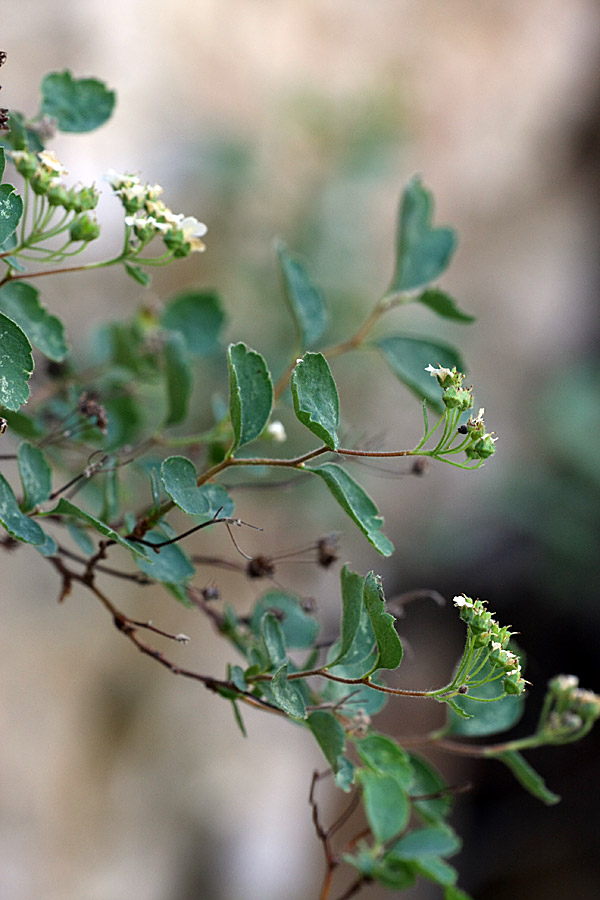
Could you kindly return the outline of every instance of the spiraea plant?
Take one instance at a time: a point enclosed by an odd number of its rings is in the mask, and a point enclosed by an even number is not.
[[[42,304],[39,286],[48,277],[117,265],[143,286],[154,268],[204,250],[205,225],[192,216],[173,212],[163,200],[161,186],[144,182],[138,174],[109,172],[102,183],[124,212],[121,252],[106,261],[85,262],[87,248],[103,238],[95,211],[100,187],[67,183],[65,167],[45,145],[55,133],[91,131],[111,115],[115,95],[96,79],[76,79],[67,71],[44,78],[40,111],[33,119],[3,109],[0,175],[12,163],[19,188],[3,181],[0,190],[0,378],[1,429],[0,521],[4,529],[3,544],[53,570],[59,600],[82,590],[93,596],[132,645],[171,672],[193,680],[228,702],[243,734],[247,707],[284,718],[312,733],[323,754],[323,771],[313,773],[308,800],[325,861],[320,900],[346,900],[374,880],[398,892],[425,878],[438,884],[447,900],[466,898],[448,861],[461,847],[450,820],[455,792],[419,750],[419,745],[502,761],[526,789],[548,805],[558,800],[520,752],[544,745],[570,743],[586,734],[600,714],[600,699],[567,674],[551,680],[536,729],[529,737],[472,743],[509,730],[521,717],[528,686],[511,627],[499,623],[484,602],[461,594],[452,601],[465,629],[464,651],[446,685],[414,691],[402,687],[403,648],[378,575],[341,567],[339,637],[322,642],[317,612],[291,591],[271,586],[243,616],[195,571],[212,560],[186,550],[189,536],[203,528],[222,529],[238,548],[232,477],[238,469],[261,471],[262,484],[285,476],[315,479],[330,502],[339,506],[381,556],[394,552],[375,503],[343,464],[351,457],[449,464],[469,472],[494,459],[496,436],[485,429],[483,408],[477,413],[458,350],[436,341],[385,331],[386,314],[399,307],[417,303],[449,321],[472,320],[437,283],[450,261],[457,241],[453,229],[432,225],[433,197],[417,177],[407,183],[399,203],[395,267],[388,290],[374,305],[360,328],[331,346],[324,341],[330,312],[302,262],[280,242],[275,256],[290,317],[289,365],[273,380],[267,359],[241,341],[222,347],[224,308],[215,290],[193,287],[166,300],[158,313],[143,308],[118,321],[104,323],[96,341],[101,356],[85,366],[71,358],[64,324]],[[422,406],[423,436],[414,447],[371,449],[340,444],[340,404],[331,361],[366,346],[375,347],[400,382],[416,395]],[[117,577],[142,587],[159,584],[181,608],[181,634],[132,618],[112,601],[110,585]],[[445,705],[445,725],[409,744],[377,730],[377,714],[399,696]],[[225,649],[220,672],[200,672],[173,662],[156,641],[185,642],[185,618],[203,613]],[[199,429],[198,414],[190,400],[199,363],[219,353],[227,364],[226,402],[213,403],[211,427]],[[349,797],[337,821],[325,825],[317,800],[319,784],[326,777]],[[236,563],[214,558],[211,564],[242,568],[250,578],[270,577],[279,555],[243,556]],[[315,538],[299,552],[327,568],[338,561],[335,538]],[[286,432],[279,416],[313,439],[312,448],[298,455],[285,455]],[[48,375],[29,396],[35,355],[39,367],[46,357]],[[336,886],[338,869],[355,872],[343,888]],[[357,833],[341,841],[355,816]]]

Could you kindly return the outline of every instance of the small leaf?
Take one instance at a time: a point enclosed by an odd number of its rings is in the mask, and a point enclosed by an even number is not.
[[[287,647],[299,649],[311,648],[319,631],[319,624],[315,618],[305,612],[296,596],[282,591],[267,591],[258,601],[252,613],[249,624],[253,633],[258,635],[260,631],[260,622],[265,612],[275,612],[284,636]]]
[[[289,253],[281,241],[277,247],[278,258],[283,280],[284,292],[297,326],[301,342],[302,349],[313,344],[320,338],[328,324],[328,315],[326,305],[322,296],[310,279],[301,261],[295,256]]]
[[[441,411],[443,407],[441,398],[442,394],[438,382],[425,371],[428,365],[450,367],[456,366],[457,370],[465,372],[464,363],[459,353],[451,346],[414,337],[391,335],[376,342],[375,346],[380,349],[395,375],[420,399],[426,398],[433,408]]]
[[[489,681],[475,688],[466,695],[458,695],[453,698],[455,704],[471,718],[462,718],[451,708],[448,712],[447,728],[449,734],[476,737],[495,734],[511,729],[520,719],[524,711],[524,696],[509,695],[490,703],[491,698],[498,697],[502,692],[501,681]],[[477,674],[478,681],[498,672],[487,663]],[[485,702],[477,702],[476,697],[482,698]]]
[[[161,468],[161,479],[165,490],[168,495],[178,507],[188,514],[200,517],[206,521],[213,519],[219,513],[221,518],[230,516],[233,511],[233,501],[221,485],[207,484],[197,487],[197,473],[194,465],[187,457],[177,456],[172,456],[163,461]]]
[[[291,377],[291,387],[296,417],[331,449],[336,451],[339,443],[337,433],[339,422],[339,401],[336,385],[326,359],[321,353],[307,352],[295,367]]]
[[[0,312],[0,405],[4,405],[9,410],[15,411],[27,401],[30,392],[27,382],[33,372],[34,364],[29,341],[20,327],[8,317]]]
[[[246,692],[248,689],[243,670],[238,664],[231,667],[228,678],[241,692]]]
[[[263,357],[241,342],[229,347],[228,354],[229,360],[230,402],[229,406],[234,435],[234,440],[230,452],[234,452],[240,447],[256,439],[264,429],[269,419],[273,402],[273,387],[271,377]]]
[[[402,832],[408,823],[410,808],[407,796],[398,783],[393,777],[362,768],[356,775],[362,787],[363,793],[363,801],[367,818],[375,840],[380,843],[386,842]]]
[[[39,300],[39,291],[29,284],[18,281],[12,281],[5,284],[0,290],[0,309],[24,330],[32,344],[53,361],[61,362],[68,353],[69,349],[64,336],[64,326],[59,318],[49,313]]]
[[[149,274],[142,270],[140,266],[127,261],[123,263],[126,273],[138,283],[146,288],[150,284],[151,278]]]
[[[136,397],[128,393],[115,393],[114,396],[108,396],[104,402],[108,420],[107,432],[104,439],[104,448],[108,450],[112,449],[119,450],[126,444],[133,444],[137,437],[140,424],[140,405]]]
[[[194,567],[187,556],[176,542],[160,548],[159,554],[149,549],[148,558],[135,557],[135,562],[141,570],[151,578],[168,584],[177,585],[185,584],[195,573]],[[159,544],[175,535],[163,525],[161,530],[156,529],[146,534],[143,539],[153,544]]]
[[[410,787],[413,780],[413,773],[408,754],[395,741],[384,735],[373,733],[361,739],[355,741],[356,750],[362,761],[373,771],[388,775],[395,779],[402,789],[406,791]]]
[[[117,532],[95,517],[76,506],[65,498],[61,498],[55,508],[39,514],[41,516],[71,516],[89,525],[95,530],[110,540],[114,541],[132,552],[138,556],[145,557],[149,556],[144,547],[139,543],[125,539]],[[159,557],[152,552],[151,561]]]
[[[22,507],[24,512],[29,512],[39,504],[47,500],[51,492],[52,473],[50,466],[41,450],[29,443],[23,441],[18,450],[18,466],[24,493],[24,499]]]
[[[270,612],[266,612],[261,619],[260,628],[265,647],[271,663],[274,668],[278,669],[286,661],[287,657],[285,638],[280,625],[275,616]]]
[[[86,530],[79,526],[76,522],[71,520],[67,522],[67,528],[73,540],[86,556],[90,556],[93,555],[96,549],[95,545],[89,536]]]
[[[379,669],[396,669],[401,662],[403,653],[401,641],[394,627],[394,617],[385,611],[385,602],[379,579],[371,572],[366,576],[364,591],[364,603],[369,616],[378,647],[378,656],[372,671]]]
[[[16,435],[29,440],[34,440],[45,436],[45,430],[38,421],[26,414],[21,412],[11,411],[4,409],[2,415],[6,420],[8,425],[8,429]]]
[[[516,779],[529,793],[547,805],[553,805],[559,802],[561,798],[547,788],[543,779],[530,765],[520,753],[514,750],[507,750],[500,753],[485,755],[503,762],[508,767]]]
[[[346,513],[350,516],[370,542],[381,555],[388,556],[393,552],[393,544],[381,532],[383,521],[373,501],[360,485],[343,469],[335,463],[328,463],[313,469],[307,467],[306,471],[310,471],[323,479],[334,497]]]
[[[247,738],[247,733],[244,722],[237,703],[235,699],[232,699],[231,701],[233,709],[235,721],[243,736]]]
[[[426,827],[411,831],[394,844],[390,851],[395,858],[409,860],[432,856],[447,857],[455,854],[460,850],[461,842],[453,830],[448,825],[441,825]]]
[[[452,803],[451,795],[447,791],[446,783],[440,774],[430,762],[414,754],[409,754],[411,767],[413,772],[413,780],[410,790],[410,795],[413,801],[413,810],[422,820],[431,823],[438,822],[449,814]],[[428,799],[419,800],[420,796]]]
[[[165,426],[177,424],[184,420],[186,416],[192,388],[192,374],[184,339],[181,334],[175,332],[168,335],[163,349],[165,364],[168,409]]]
[[[355,780],[355,769],[353,765],[344,755],[338,758],[338,768],[335,774],[335,782],[336,786],[345,792],[349,792]]]
[[[47,540],[47,536],[37,522],[22,513],[19,507],[13,492],[5,478],[0,473],[0,521],[11,536],[17,540],[36,545],[44,545]]]
[[[46,541],[42,544],[36,544],[32,545],[41,555],[47,558],[58,554],[58,547],[54,539],[49,534],[45,534]]]
[[[457,880],[458,874],[455,869],[439,857],[434,855],[421,857],[413,863],[419,874],[427,878],[440,886],[453,886]]]
[[[364,583],[364,578],[357,573],[350,571],[346,564],[341,571],[342,616],[341,629],[341,636],[337,656],[328,664],[328,668],[344,662],[355,662],[354,656],[351,652],[361,621],[364,611],[363,601]],[[374,637],[372,633],[369,637],[367,653],[371,653]],[[361,659],[365,658],[364,648],[360,647]]]
[[[463,312],[458,308],[455,300],[450,296],[444,292],[438,289],[429,289],[416,298],[416,301],[427,307],[441,317],[464,323],[469,323],[475,321],[475,316]]]
[[[433,209],[433,199],[431,193],[421,183],[420,178],[413,178],[405,188],[399,208],[396,243],[396,266],[389,292],[408,291],[434,280],[445,270],[448,265],[456,245],[456,235],[452,229],[444,227],[433,228],[431,224]]]
[[[15,231],[21,218],[23,211],[23,203],[22,199],[11,184],[5,183],[0,185],[0,247]]]
[[[300,690],[293,682],[288,681],[287,674],[287,662],[278,669],[270,683],[271,690],[274,698],[280,708],[290,716],[303,719],[307,718],[306,706]]]
[[[325,710],[317,710],[308,715],[308,725],[334,773],[337,773],[340,766],[340,760],[343,756],[346,739],[345,730],[333,713]]]
[[[218,347],[221,333],[225,320],[225,315],[218,295],[214,291],[188,290],[177,294],[168,302],[162,317],[162,326],[166,329],[180,333],[183,337],[189,353],[196,356],[205,356]]]
[[[56,119],[60,131],[80,133],[92,131],[104,124],[112,114],[116,99],[115,92],[108,90],[103,82],[92,78],[74,79],[70,71],[66,70],[59,73],[49,73],[43,80],[41,88],[42,94],[41,113]]]

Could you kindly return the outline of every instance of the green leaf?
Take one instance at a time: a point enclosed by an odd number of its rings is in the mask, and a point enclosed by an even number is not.
[[[292,682],[288,681],[287,674],[288,667],[286,662],[278,669],[270,683],[272,694],[276,702],[282,710],[292,717],[304,719],[307,718],[306,706],[302,694],[297,685]]]
[[[388,888],[400,891],[406,890],[414,885],[416,878],[414,865],[393,858],[386,854],[382,859],[377,862],[370,876],[384,885]]]
[[[75,522],[71,520],[67,522],[67,528],[71,537],[75,543],[82,551],[87,556],[91,556],[95,553],[96,548],[93,542],[89,536],[86,530],[81,527]]]
[[[108,419],[107,432],[104,441],[105,449],[119,450],[126,444],[133,444],[137,437],[140,424],[140,404],[136,397],[128,393],[122,393],[107,397],[104,403]]]
[[[30,392],[27,382],[33,372],[34,364],[29,341],[20,327],[9,318],[0,312],[0,405],[4,405],[9,410],[15,411],[27,401]]]
[[[4,147],[0,146],[0,181],[2,178],[4,173],[5,167],[5,154]]]
[[[237,703],[235,699],[232,699],[231,701],[233,709],[235,721],[243,736],[247,738],[247,733],[244,722]]]
[[[524,710],[524,696],[509,695],[492,702],[478,702],[474,697],[480,697],[487,701],[502,694],[502,682],[497,680],[477,687],[465,695],[458,695],[453,698],[455,704],[472,718],[463,718],[452,709],[448,709],[447,729],[449,734],[473,737],[494,734],[508,730],[520,720]],[[488,663],[476,674],[479,680],[498,673],[499,669],[494,669]]]
[[[59,318],[49,313],[39,300],[39,291],[31,285],[20,281],[13,281],[5,284],[0,290],[0,309],[24,330],[32,344],[51,360],[59,362],[63,360],[69,351],[64,334],[64,326]]]
[[[536,772],[519,752],[514,750],[506,750],[499,753],[485,755],[497,759],[505,764],[510,770],[518,782],[532,795],[547,805],[554,805],[560,801],[560,796],[550,791],[547,787],[542,777]]]
[[[178,507],[188,514],[200,517],[205,521],[210,521],[219,513],[221,517],[229,517],[233,511],[233,501],[225,489],[221,485],[207,484],[197,487],[197,473],[194,465],[187,457],[177,456],[172,456],[163,461],[161,465],[161,479],[165,490],[168,495]]]
[[[383,521],[373,501],[360,485],[343,469],[335,463],[328,463],[312,469],[307,467],[306,471],[310,471],[323,479],[334,497],[343,509],[357,525],[369,541],[382,556],[390,556],[394,549],[393,545],[386,536],[381,533]]]
[[[413,773],[408,754],[395,741],[384,735],[373,733],[361,739],[355,741],[356,750],[362,761],[372,770],[381,774],[388,775],[394,779],[404,791],[408,791],[413,781]]]
[[[36,545],[46,544],[47,536],[37,522],[23,514],[19,507],[13,492],[5,478],[0,473],[0,522],[4,525],[10,536],[17,540]]]
[[[339,443],[337,432],[339,421],[339,400],[336,385],[326,359],[321,353],[307,352],[296,365],[291,377],[291,388],[296,416],[310,431],[326,443],[330,449],[337,450]]]
[[[444,292],[438,289],[430,289],[425,291],[419,296],[415,298],[416,301],[427,307],[441,317],[464,323],[469,323],[475,321],[475,316],[463,312],[458,308],[455,300],[450,296]]]
[[[260,628],[265,647],[271,663],[274,668],[279,669],[287,659],[287,655],[285,639],[282,629],[275,615],[271,612],[266,612],[261,619]]]
[[[410,790],[410,795],[413,800],[413,809],[422,820],[429,823],[436,823],[443,819],[449,814],[452,803],[451,795],[446,791],[447,785],[441,775],[430,762],[415,754],[409,754],[411,767],[413,772],[413,781]],[[426,797],[429,799],[419,800],[418,797]]]
[[[360,769],[357,774],[357,778],[362,787],[364,807],[370,827],[376,841],[382,843],[391,839],[404,830],[409,821],[410,806],[407,795],[395,779],[391,776],[365,769]]]
[[[107,525],[95,517],[76,506],[65,498],[61,498],[54,509],[38,514],[41,516],[71,516],[78,520],[82,521],[89,525],[104,537],[115,542],[129,550],[137,556],[145,557],[150,556],[142,545],[133,541],[127,540]],[[152,553],[151,561],[154,557],[158,558],[156,554]]]
[[[192,373],[184,339],[181,334],[174,332],[169,335],[164,344],[163,349],[165,364],[168,410],[165,422],[166,427],[179,423],[185,419],[187,411],[192,388]]]
[[[46,432],[44,428],[33,418],[21,412],[11,411],[4,409],[1,414],[6,420],[10,431],[23,438],[34,440],[45,436]]]
[[[365,579],[357,573],[350,571],[346,564],[342,569],[340,574],[341,582],[342,606],[341,638],[339,643],[337,656],[327,666],[331,667],[344,662],[355,662],[356,651],[351,653],[356,638],[359,633],[359,627],[365,611],[363,604],[364,583]],[[359,653],[361,660],[371,652],[374,639],[371,628],[371,633],[368,637],[367,647],[361,644]]]
[[[385,611],[385,602],[381,585],[380,579],[371,572],[366,576],[364,591],[364,604],[369,616],[378,647],[378,656],[372,671],[379,669],[396,669],[401,662],[403,653],[401,641],[394,627],[395,618]]]
[[[47,558],[57,555],[58,551],[58,547],[54,539],[49,535],[45,533],[45,542],[42,544],[36,544],[32,545],[41,555]]]
[[[142,270],[140,266],[127,261],[123,263],[126,273],[138,283],[146,288],[150,284],[151,278],[149,274]]]
[[[449,826],[440,824],[439,825],[426,827],[411,831],[394,844],[390,851],[395,858],[409,860],[432,856],[445,857],[453,855],[461,849],[461,842],[454,831]]]
[[[296,324],[299,334],[302,348],[312,345],[320,338],[328,324],[328,315],[326,305],[322,296],[310,279],[301,261],[295,256],[289,253],[283,243],[279,242],[277,247],[277,251],[280,268],[283,279],[284,292]]]
[[[431,194],[421,183],[420,179],[415,177],[406,185],[399,208],[396,242],[396,265],[389,292],[398,292],[411,290],[436,279],[448,266],[456,244],[456,235],[452,229],[443,227],[432,228],[433,199]]]
[[[41,87],[42,96],[41,113],[56,119],[59,130],[66,132],[82,133],[94,130],[106,122],[112,114],[116,99],[115,92],[108,90],[103,82],[92,78],[74,79],[70,71],[66,70],[59,73],[50,73],[43,80]]]
[[[160,548],[159,553],[149,550],[147,558],[136,557],[135,561],[139,568],[149,577],[168,584],[179,585],[185,584],[195,573],[194,567],[187,556],[176,542]],[[153,544],[159,544],[174,537],[174,533],[163,524],[162,529],[156,529],[146,534],[144,539]]]
[[[338,760],[338,769],[335,775],[335,782],[336,786],[345,792],[349,792],[355,780],[355,769],[353,765],[345,756],[341,756]]]
[[[325,710],[318,710],[308,714],[308,725],[325,756],[334,773],[337,773],[340,766],[340,761],[343,757],[346,739],[345,730],[333,713]]]
[[[166,329],[178,332],[183,336],[189,353],[196,356],[203,356],[209,354],[218,347],[222,328],[225,322],[225,316],[219,296],[215,292],[206,290],[188,290],[177,294],[168,302],[162,317],[162,326]]]
[[[312,647],[320,628],[319,624],[314,617],[306,613],[297,597],[279,590],[265,592],[255,605],[250,620],[250,627],[253,633],[257,635],[260,633],[260,622],[265,612],[274,611],[276,614],[288,648],[304,649]]]
[[[419,874],[424,876],[435,883],[441,886],[452,886],[456,882],[458,875],[455,869],[439,857],[434,855],[427,857],[422,857],[413,863]]]
[[[229,346],[228,355],[229,361],[230,413],[234,434],[234,440],[230,452],[234,452],[242,446],[256,439],[264,429],[270,417],[273,401],[273,387],[271,377],[263,357],[241,342]]]
[[[472,900],[472,897],[466,893],[466,892],[454,885],[447,885],[444,890],[444,900]]]
[[[238,665],[233,665],[230,669],[228,676],[230,681],[242,692],[246,692],[248,688],[244,675],[243,669]]]
[[[464,363],[458,351],[451,346],[420,338],[397,335],[391,335],[377,341],[375,345],[381,351],[395,375],[420,399],[424,398],[438,411],[443,410],[442,393],[437,381],[425,370],[429,364],[451,368],[455,365],[458,371],[465,371]]]
[[[52,472],[50,466],[41,450],[29,443],[23,441],[18,450],[18,466],[24,493],[24,499],[22,507],[24,512],[29,512],[37,506],[47,500],[51,492]]]
[[[15,231],[21,218],[23,211],[23,203],[22,199],[11,184],[5,183],[0,185],[0,247]]]

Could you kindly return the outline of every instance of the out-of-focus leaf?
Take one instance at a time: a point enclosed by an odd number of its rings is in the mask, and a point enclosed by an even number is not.
[[[250,619],[250,627],[254,634],[258,634],[260,630],[260,622],[265,612],[272,611],[277,615],[287,646],[291,648],[303,649],[312,647],[319,630],[319,624],[315,618],[304,611],[298,598],[294,595],[278,590],[265,592],[258,601],[255,606]]]
[[[324,299],[309,277],[302,263],[296,256],[289,253],[281,241],[277,247],[278,258],[283,280],[284,292],[299,332],[302,349],[313,344],[320,338],[328,324],[328,314]]]
[[[345,730],[334,714],[326,710],[318,710],[308,714],[308,725],[318,743],[334,773],[337,773],[344,750],[346,739]]]
[[[383,352],[384,357],[394,373],[419,399],[425,398],[435,410],[441,411],[443,407],[441,390],[437,381],[426,371],[427,365],[440,366],[451,368],[455,365],[458,371],[465,371],[463,360],[457,350],[450,346],[426,339],[397,335],[391,335],[376,341],[375,346]]]
[[[357,777],[362,787],[363,795],[363,801],[368,821],[376,841],[382,843],[390,840],[403,831],[408,822],[410,807],[406,793],[392,776],[366,769],[362,769],[357,772]]]
[[[494,754],[493,757],[504,763],[510,770],[516,779],[527,791],[547,805],[554,805],[560,801],[561,797],[548,789],[543,779],[530,765],[518,751],[512,750],[507,750],[500,753]]]
[[[184,420],[186,416],[192,388],[192,373],[183,336],[177,332],[172,332],[165,341],[163,350],[165,363],[168,408],[165,426],[177,424]]]
[[[438,289],[430,289],[425,291],[419,296],[414,299],[418,302],[430,309],[441,317],[463,323],[470,323],[475,321],[475,316],[465,313],[459,309],[454,299],[446,293]]]
[[[187,290],[177,294],[168,301],[162,316],[162,326],[166,329],[180,333],[184,340],[189,353],[196,356],[205,356],[218,347],[221,333],[225,320],[225,314],[219,297],[214,291],[200,290]]]
[[[69,349],[64,336],[64,326],[59,318],[49,313],[39,300],[39,291],[31,285],[20,281],[13,281],[5,284],[0,290],[0,309],[23,329],[31,343],[39,349],[46,356],[54,361],[60,362],[65,358]]]
[[[41,88],[42,94],[41,113],[56,119],[58,128],[64,132],[84,133],[94,130],[106,122],[112,114],[116,100],[116,92],[108,90],[105,84],[97,79],[89,78],[75,79],[70,71],[66,71],[48,74],[43,80]]]

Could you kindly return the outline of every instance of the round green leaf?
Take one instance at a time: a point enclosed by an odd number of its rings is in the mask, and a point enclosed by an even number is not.
[[[334,714],[326,710],[318,710],[308,714],[308,725],[318,743],[334,773],[338,771],[340,760],[344,751],[346,739],[345,730]]]
[[[92,78],[75,79],[69,70],[58,73],[51,73],[44,78],[41,88],[42,94],[41,113],[56,119],[59,131],[81,133],[92,131],[106,122],[112,114],[116,99],[116,93],[108,89],[103,82]]]
[[[393,777],[404,790],[408,790],[413,780],[413,774],[408,754],[392,739],[384,735],[374,733],[354,742],[358,754],[364,763],[372,770]]]
[[[273,387],[271,377],[263,357],[241,342],[229,347],[230,416],[234,433],[234,439],[231,452],[256,439],[262,432],[269,420],[273,402]]]
[[[59,318],[49,313],[39,300],[39,291],[31,285],[20,281],[13,281],[5,284],[0,290],[0,309],[23,329],[32,343],[46,356],[54,361],[62,361],[67,354],[69,349],[65,339],[63,324]]]
[[[5,478],[0,473],[0,521],[11,536],[17,540],[36,545],[46,544],[47,536],[36,521],[23,514],[19,507],[13,492]]]
[[[291,387],[296,417],[331,449],[336,450],[339,444],[337,433],[339,422],[339,400],[336,385],[327,361],[321,353],[308,352],[296,365],[291,377]]]
[[[260,630],[260,622],[265,612],[270,611],[276,611],[287,647],[303,649],[312,647],[319,630],[319,624],[315,618],[304,611],[299,600],[296,596],[279,591],[267,591],[258,601],[252,613],[250,621],[250,627],[254,634],[258,634]]]
[[[184,456],[172,456],[163,461],[161,468],[161,479],[165,490],[168,495],[178,507],[188,514],[201,517],[207,521],[213,518],[219,513],[221,517],[230,517],[233,511],[233,501],[225,489],[221,485],[207,484],[197,487],[197,474],[194,464]]]
[[[152,579],[171,584],[180,585],[188,581],[195,573],[194,567],[186,555],[176,542],[160,548],[158,553],[149,549],[147,558],[136,557],[135,561],[139,568]],[[170,538],[163,531],[155,530],[146,534],[144,539],[153,544],[158,544]]]
[[[169,301],[162,316],[162,326],[169,330],[179,332],[183,337],[188,350],[192,355],[201,356],[211,353],[219,344],[220,334],[225,321],[225,315],[218,295],[214,291],[188,290],[178,294]]]
[[[20,196],[16,193],[15,188],[11,185],[6,183],[0,185],[0,246],[4,244],[17,228],[23,212],[23,202]]]
[[[27,382],[33,371],[34,366],[30,343],[21,328],[4,314],[0,313],[0,405],[4,405],[9,410],[15,411],[27,401],[30,392]]]
[[[357,777],[362,787],[363,795],[363,801],[368,821],[376,841],[382,843],[391,839],[403,831],[408,822],[410,810],[407,794],[393,777],[366,769],[362,769],[357,773]]]
[[[290,716],[303,719],[307,718],[306,706],[300,690],[294,681],[289,681],[287,677],[288,666],[286,662],[278,669],[270,683],[272,694],[277,704]]]

